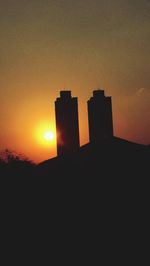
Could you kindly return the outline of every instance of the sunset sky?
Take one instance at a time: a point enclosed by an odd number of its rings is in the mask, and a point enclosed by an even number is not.
[[[73,96],[77,96],[79,101],[80,144],[88,143],[87,107],[86,102],[91,97],[93,89],[103,88],[107,96],[112,95],[114,131],[115,135],[135,142],[146,144],[150,144],[150,42],[150,0],[144,0],[50,0],[0,0],[0,149],[8,148],[25,155],[36,162],[47,159],[56,155],[56,145],[55,140],[47,140],[46,132],[55,132],[54,100],[59,96],[59,91],[63,89],[71,89]]]

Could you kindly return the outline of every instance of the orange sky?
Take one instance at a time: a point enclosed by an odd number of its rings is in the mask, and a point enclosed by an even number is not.
[[[1,47],[0,52],[0,149],[8,148],[24,154],[31,159],[38,162],[56,155],[56,146],[53,142],[45,143],[37,136],[42,127],[48,127],[55,131],[54,102],[60,91],[65,88],[72,90],[72,95],[78,97],[79,103],[80,140],[81,144],[88,142],[87,109],[86,102],[91,97],[93,89],[104,88],[106,96],[112,95],[114,128],[115,135],[140,143],[150,144],[150,124],[149,120],[150,114],[150,80],[149,76],[150,70],[150,32],[150,3],[146,1],[109,1],[87,0],[73,1],[69,0],[63,1],[58,0],[16,1],[5,0],[0,2],[0,30],[1,34],[0,43]]]
[[[19,98],[19,94],[15,102],[7,101],[1,106],[6,117],[1,120],[1,143],[1,148],[9,148],[23,154],[37,162],[47,159],[56,155],[56,142],[46,142],[43,137],[44,133],[50,130],[55,133],[55,124],[54,101],[59,94],[59,90],[54,92],[53,94],[50,89],[50,94],[44,92],[39,95],[33,95],[30,97]],[[134,141],[147,144],[149,137],[149,130],[148,132],[149,121],[146,115],[149,102],[149,94],[146,98],[146,92],[142,89],[129,96],[118,96],[115,92],[111,94],[111,90],[105,89],[105,95],[112,95],[114,130],[115,135]],[[80,137],[80,141],[81,145],[88,142],[88,133],[87,110],[86,102],[92,94],[92,88],[89,93],[83,95],[79,92],[79,115]],[[78,90],[73,89],[72,92],[72,96],[78,96]],[[5,109],[8,103],[7,109]]]

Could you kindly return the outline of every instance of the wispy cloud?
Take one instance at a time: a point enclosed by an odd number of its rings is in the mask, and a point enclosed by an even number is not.
[[[150,89],[146,88],[140,88],[136,90],[136,95],[140,95],[141,97],[141,95],[150,96]]]

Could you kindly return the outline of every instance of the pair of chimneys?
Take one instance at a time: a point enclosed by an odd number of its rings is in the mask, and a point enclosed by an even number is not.
[[[57,137],[57,152],[58,156],[62,155],[69,154],[76,151],[80,148],[79,137],[79,133],[78,110],[78,101],[76,97],[71,97],[71,91],[60,91],[60,97],[56,99],[55,104],[56,125]],[[87,103],[88,107],[89,136],[90,142],[95,143],[111,138],[113,135],[112,109],[111,97],[105,97],[104,90],[94,90],[93,93],[93,97],[90,98]]]

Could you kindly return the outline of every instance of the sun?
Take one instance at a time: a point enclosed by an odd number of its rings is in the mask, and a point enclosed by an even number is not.
[[[55,133],[51,131],[47,131],[45,132],[44,132],[43,136],[46,141],[53,141],[55,137],[54,134]]]
[[[47,147],[52,147],[56,146],[56,130],[54,125],[53,124],[43,123],[45,122],[41,123],[35,128],[35,136],[36,140],[40,146]]]

